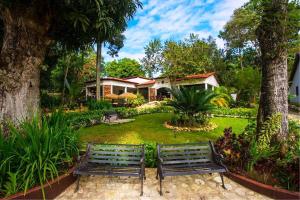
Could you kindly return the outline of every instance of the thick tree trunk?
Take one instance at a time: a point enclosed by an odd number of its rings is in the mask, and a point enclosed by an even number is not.
[[[278,133],[278,139],[282,140],[286,139],[288,132],[288,89],[287,66],[287,41],[286,36],[287,0],[268,0],[263,3],[264,12],[261,24],[258,29],[257,34],[261,49],[262,65],[262,75],[261,92],[257,128],[259,134],[263,123],[268,117],[280,112],[282,116],[281,128]]]
[[[39,25],[29,18],[21,16],[25,13],[13,12],[7,9],[0,12],[4,23],[4,32],[3,45],[1,50],[0,63],[0,123],[10,121],[16,124],[25,119],[30,118],[39,110],[39,102],[40,98],[39,94],[40,72],[39,66],[43,61],[47,46],[50,42],[46,36],[47,24]]]
[[[100,83],[101,79],[100,74],[101,76],[101,67],[102,51],[102,42],[97,42],[97,52],[96,69],[96,99],[99,100],[101,99],[100,88]]]

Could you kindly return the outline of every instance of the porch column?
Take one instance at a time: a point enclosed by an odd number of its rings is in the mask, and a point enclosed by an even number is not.
[[[208,86],[206,82],[205,84],[205,90],[209,89],[208,88]]]
[[[127,93],[127,87],[125,87],[124,92],[125,93]]]

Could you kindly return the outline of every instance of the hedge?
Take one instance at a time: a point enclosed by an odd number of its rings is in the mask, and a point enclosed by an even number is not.
[[[219,108],[217,109],[212,111],[212,114],[218,116],[229,116],[242,117],[251,118],[256,117],[257,113],[257,109],[255,108]]]

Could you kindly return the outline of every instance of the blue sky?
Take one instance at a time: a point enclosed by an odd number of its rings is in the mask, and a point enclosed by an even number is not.
[[[155,38],[159,38],[163,41],[170,39],[179,40],[189,36],[190,33],[196,33],[202,38],[206,38],[210,35],[215,38],[218,46],[222,48],[224,43],[221,39],[217,38],[218,34],[233,13],[233,10],[243,5],[248,0],[143,0],[143,9],[140,9],[136,14],[133,20],[131,20],[125,34],[126,40],[123,47],[119,53],[118,59],[126,57],[133,58],[139,60],[144,56],[144,46],[147,45],[150,40]],[[104,57],[106,61],[114,60],[110,56],[105,54]]]

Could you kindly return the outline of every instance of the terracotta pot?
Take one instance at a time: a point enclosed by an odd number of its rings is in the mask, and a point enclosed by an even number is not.
[[[226,173],[226,176],[231,179],[247,188],[248,188],[254,191],[267,196],[271,198],[278,199],[300,199],[300,192],[294,192],[283,189],[272,187],[274,186],[264,184],[251,179],[231,172],[227,172],[229,173]]]
[[[73,183],[75,182],[76,178],[73,174],[75,167],[73,167],[66,173],[49,182],[49,183],[44,185],[44,188],[46,199],[53,199],[63,192],[63,191]],[[24,192],[20,192],[5,198],[1,199],[0,200],[4,200],[23,199],[43,199],[42,190],[41,191],[41,186],[37,186],[28,190],[24,196]]]

